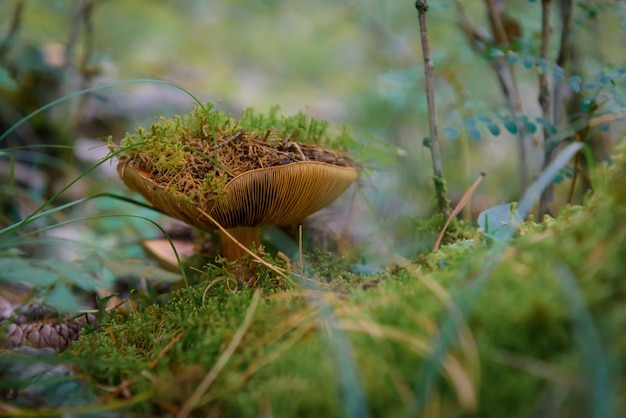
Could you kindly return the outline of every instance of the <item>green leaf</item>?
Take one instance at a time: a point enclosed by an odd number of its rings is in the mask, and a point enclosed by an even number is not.
[[[509,51],[509,53],[507,55],[507,62],[510,64],[514,64],[519,61],[519,57],[515,52]]]
[[[139,260],[126,260],[122,263],[112,259],[107,259],[102,262],[108,270],[113,273],[114,276],[132,276],[143,277],[149,280],[154,280],[168,282],[175,282],[181,279],[181,275],[167,271],[156,266],[147,264]]]
[[[522,59],[524,61],[522,61],[525,68],[529,69],[533,67],[535,64],[535,58],[529,55],[524,55]]]
[[[552,135],[556,134],[557,130],[557,128],[551,123],[544,118],[539,117],[535,119],[539,124],[543,125],[550,135]]]
[[[457,139],[460,135],[460,131],[456,128],[449,126],[442,126],[441,129],[446,135],[446,138],[451,140],[453,139]]]
[[[25,282],[35,286],[47,287],[57,282],[60,278],[57,274],[49,270],[40,267],[36,265],[36,261],[19,258],[7,258],[3,259],[0,259],[0,278],[8,281],[21,282]]]
[[[577,93],[580,92],[582,80],[580,76],[576,75],[572,75],[567,79],[567,83],[570,88],[573,91]]]
[[[512,134],[517,134],[518,132],[518,128],[517,124],[514,120],[510,119],[505,119],[503,122],[504,125],[508,132]]]
[[[590,109],[594,106],[595,102],[596,101],[592,98],[585,98],[580,101],[580,106],[581,110],[586,111]]]
[[[499,136],[501,132],[501,130],[499,126],[497,124],[493,123],[488,123],[487,126],[490,132],[493,136]]]
[[[471,139],[477,140],[481,139],[482,135],[479,129],[475,127],[471,127],[468,131]]]
[[[511,235],[515,228],[512,221],[516,218],[521,219],[516,213],[512,218],[511,213],[511,204],[507,203],[490,208],[480,213],[477,222],[483,235],[496,241],[504,239],[508,239]]]
[[[18,84],[10,74],[6,68],[1,66],[0,67],[0,87],[12,92],[16,91],[18,88]]]
[[[45,299],[46,304],[58,311],[63,312],[78,312],[82,307],[76,297],[68,287],[65,284],[61,284],[54,287]]]
[[[90,275],[85,272],[85,267],[63,262],[60,262],[54,259],[47,259],[41,261],[40,265],[52,271],[63,281],[72,283],[86,290],[96,290],[96,282]]]
[[[535,124],[527,120],[524,120],[523,123],[524,127],[526,131],[533,134],[536,132],[537,128]]]

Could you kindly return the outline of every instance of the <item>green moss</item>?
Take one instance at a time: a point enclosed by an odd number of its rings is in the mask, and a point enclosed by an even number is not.
[[[218,199],[225,195],[225,185],[236,176],[250,170],[302,161],[317,161],[344,166],[356,166],[345,150],[346,146],[355,142],[345,130],[332,131],[326,121],[321,121],[301,113],[289,116],[281,116],[275,107],[266,115],[257,113],[250,109],[245,110],[239,119],[213,108],[211,104],[195,107],[189,114],[170,118],[162,117],[147,129],[139,128],[135,134],[127,134],[119,144],[123,152],[118,159],[125,164],[132,163],[133,167],[149,174],[151,181],[168,190],[180,199],[194,202]]]
[[[219,411],[224,416],[257,416],[268,410],[275,416],[343,416],[346,403],[341,390],[356,393],[355,387],[341,388],[341,373],[351,366],[337,363],[337,335],[347,336],[354,363],[366,397],[367,408],[373,416],[403,416],[419,408],[418,393],[424,387],[423,366],[451,313],[444,301],[449,296],[464,313],[465,335],[457,331],[445,351],[458,365],[457,372],[469,378],[464,384],[479,395],[476,410],[461,402],[457,390],[458,378],[445,373],[435,382],[429,402],[439,402],[441,416],[470,416],[491,417],[537,415],[546,412],[553,416],[583,417],[592,415],[593,394],[602,384],[593,373],[606,362],[611,383],[624,378],[626,370],[626,320],[624,266],[626,258],[626,160],[622,154],[602,176],[602,185],[584,206],[568,207],[555,219],[547,219],[541,224],[526,222],[515,241],[502,251],[482,240],[445,246],[438,252],[420,257],[419,263],[402,267],[392,266],[375,276],[363,277],[349,272],[349,260],[331,258],[319,252],[308,256],[308,275],[316,274],[324,291],[307,291],[261,268],[258,284],[264,296],[240,345],[198,406],[200,416]],[[112,385],[131,380],[133,394],[147,391],[153,395],[134,410],[160,414],[168,407],[182,405],[220,357],[244,320],[254,290],[233,287],[233,282],[215,279],[235,276],[229,263],[205,269],[204,282],[173,294],[168,302],[138,310],[126,316],[112,314],[98,332],[83,335],[69,353],[93,379]],[[582,312],[564,293],[563,267],[570,271],[586,303]],[[605,393],[623,413],[626,393],[617,387]],[[589,337],[599,337],[600,352],[589,349]],[[474,364],[468,332],[475,344],[480,363]],[[593,318],[592,330],[580,319],[585,311]],[[332,307],[333,321],[320,313],[320,307]],[[445,290],[437,296],[433,283]],[[284,267],[277,259],[265,258]]]

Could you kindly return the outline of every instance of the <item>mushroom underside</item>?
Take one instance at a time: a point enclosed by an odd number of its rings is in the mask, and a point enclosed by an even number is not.
[[[342,167],[326,163],[309,161],[251,170],[236,176],[224,187],[225,195],[217,200],[194,200],[176,193],[164,185],[158,183],[150,177],[149,173],[139,169],[127,161],[123,161],[117,166],[120,177],[129,188],[139,193],[156,208],[171,216],[197,227],[207,230],[215,230],[217,225],[201,213],[200,208],[207,213],[224,228],[232,231],[237,240],[248,248],[254,243],[259,244],[260,236],[258,228],[267,225],[285,225],[304,220],[309,215],[330,204],[346,190],[357,178],[356,170],[351,167]],[[227,237],[222,234],[224,256],[229,259],[238,259],[243,251]]]

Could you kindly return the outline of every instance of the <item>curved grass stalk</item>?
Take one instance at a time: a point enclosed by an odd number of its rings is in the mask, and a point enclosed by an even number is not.
[[[101,84],[80,90],[67,95],[53,101],[32,112],[13,125],[5,132],[0,137],[0,142],[1,142],[19,127],[30,119],[48,109],[58,104],[90,92],[118,86],[122,85],[140,83],[151,83],[167,85],[178,89],[189,95],[201,108],[204,108],[200,100],[193,95],[190,91],[172,82],[154,79],[130,79]]]
[[[73,219],[61,222],[22,234],[17,238],[5,240],[1,238],[18,229],[24,223],[18,223],[10,226],[0,231],[0,243],[3,246],[13,247],[19,245],[21,240],[26,237],[39,234],[59,227],[77,222],[94,219],[118,217],[125,217],[145,220],[151,223],[161,231],[169,243],[174,253],[179,266],[180,272],[186,287],[189,288],[189,282],[178,253],[168,233],[156,222],[143,216],[123,214],[117,215],[97,215]],[[35,214],[29,218],[29,223],[48,216],[73,206],[98,198],[112,198],[130,203],[160,212],[150,206],[126,197],[108,193],[101,193],[71,202],[38,214]]]
[[[142,145],[144,143],[142,142],[124,148],[112,153],[87,169],[56,193],[49,199],[32,212],[31,214],[24,219],[10,226],[0,230],[0,246],[4,241],[8,233],[17,230],[30,223],[35,219],[40,219],[36,217],[44,208],[54,201],[84,177],[93,171],[98,167],[128,149],[134,147]],[[77,202],[83,201],[85,199],[79,199]],[[60,207],[67,207],[64,205]]]

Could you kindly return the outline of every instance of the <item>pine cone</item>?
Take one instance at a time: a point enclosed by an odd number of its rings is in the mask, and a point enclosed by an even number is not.
[[[19,324],[12,323],[8,328],[6,336],[1,344],[12,348],[18,346],[27,345],[38,348],[42,348],[47,347],[63,351],[68,348],[70,343],[76,339],[82,327],[95,322],[95,316],[88,314],[82,316],[62,323],[52,324],[39,323]]]

